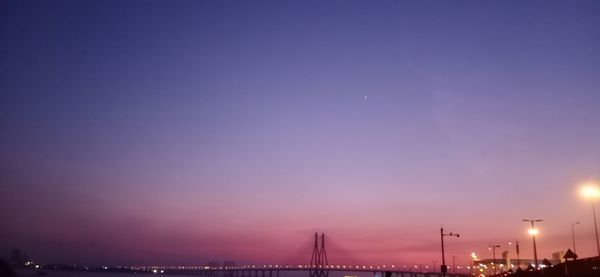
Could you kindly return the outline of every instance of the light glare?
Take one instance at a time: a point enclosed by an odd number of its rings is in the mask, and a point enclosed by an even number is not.
[[[529,235],[536,235],[540,232],[536,229],[529,229],[528,232]]]
[[[582,187],[581,192],[582,196],[588,198],[598,198],[600,195],[600,190],[596,184],[592,183],[587,183]]]

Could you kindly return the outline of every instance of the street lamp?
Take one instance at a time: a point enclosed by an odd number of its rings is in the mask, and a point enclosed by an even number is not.
[[[521,221],[530,222],[531,224],[531,229],[528,230],[529,235],[531,235],[533,239],[533,246],[534,254],[535,268],[537,271],[538,267],[537,249],[536,246],[536,239],[535,241],[536,236],[539,232],[536,228],[535,230],[534,222],[541,222],[544,220],[540,219],[524,219]]]
[[[593,215],[594,219],[594,223],[596,239],[598,254],[599,258],[600,256],[600,244],[598,236],[598,230],[596,221],[595,204],[595,200],[599,198],[600,196],[600,190],[597,185],[592,183],[587,183],[589,184],[584,185],[581,192],[584,197],[591,200],[592,204]]]
[[[573,251],[576,255],[576,247],[575,240],[574,229],[574,225],[576,225],[580,224],[580,222],[576,222],[571,224],[572,234],[573,250]]]
[[[488,249],[492,250],[493,254],[493,263],[494,275],[496,275],[496,263],[497,265],[496,260],[495,249],[502,246],[498,245],[487,245],[491,248]]]
[[[444,236],[456,236],[457,238],[461,235],[450,232],[451,233],[444,233],[444,229],[442,227],[440,230],[441,241],[442,253],[442,263],[441,268],[442,276],[446,276],[447,271],[447,267],[445,263],[444,241]]]
[[[520,255],[519,242],[517,241],[515,241],[516,252],[517,258],[517,265],[519,269],[520,267]],[[510,245],[512,245],[512,242],[507,243]]]

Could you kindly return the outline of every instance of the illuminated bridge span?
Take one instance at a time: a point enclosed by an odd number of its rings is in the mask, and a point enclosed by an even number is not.
[[[174,274],[189,274],[207,276],[242,277],[279,277],[281,272],[288,272],[292,271],[299,272],[308,272],[310,276],[329,276],[329,272],[346,272],[350,273],[367,272],[372,273],[374,277],[433,277],[442,276],[441,272],[428,272],[422,271],[418,266],[412,267],[388,266],[389,267],[377,266],[366,266],[366,269],[361,266],[340,265],[330,266],[323,268],[316,268],[308,266],[296,265],[266,265],[254,266],[226,267],[206,267],[184,266],[178,267],[162,266],[140,267],[130,268],[136,270],[140,270],[151,271],[155,273]],[[446,276],[451,277],[465,277],[471,275],[462,273],[447,273]]]
[[[321,233],[321,239],[319,244],[318,234],[315,232],[313,252],[310,263],[303,265],[280,265],[276,264],[266,265],[222,266],[162,266],[132,267],[129,269],[136,270],[149,271],[158,274],[191,274],[207,276],[240,277],[279,277],[281,272],[307,272],[310,277],[328,277],[330,272],[344,272],[353,273],[367,272],[372,273],[374,277],[433,277],[442,276],[442,272],[427,272],[422,270],[422,268],[415,265],[414,267],[409,266],[383,265],[378,266],[356,265],[330,265],[328,262],[325,245],[325,235]],[[454,277],[465,277],[470,275],[468,274],[460,273],[446,273],[445,276]]]

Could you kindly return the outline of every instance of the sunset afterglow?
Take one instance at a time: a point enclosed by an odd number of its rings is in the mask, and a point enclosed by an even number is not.
[[[464,269],[480,259],[494,259],[488,245],[499,245],[495,251],[499,259],[506,250],[514,261],[517,241],[521,259],[533,259],[532,235],[536,236],[537,252],[540,260],[576,247],[579,258],[598,255],[592,206],[598,204],[600,175],[600,2],[594,1],[144,1],[10,1],[0,4],[0,185],[2,226],[0,230],[0,253],[4,260],[14,248],[44,263],[145,266],[207,266],[211,262],[235,261],[235,265],[309,265],[316,234],[326,233],[328,266],[390,268],[419,266],[419,270],[441,270],[440,228],[457,235],[443,238],[446,266],[453,261]],[[544,219],[533,227],[524,218]]]

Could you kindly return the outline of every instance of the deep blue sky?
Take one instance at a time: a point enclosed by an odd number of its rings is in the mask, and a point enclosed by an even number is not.
[[[296,247],[314,231],[327,231],[368,262],[430,262],[437,251],[436,229],[442,224],[465,234],[453,248],[463,258],[495,241],[527,239],[521,217],[546,217],[545,234],[554,239],[540,242],[543,255],[569,247],[570,222],[589,219],[589,208],[575,193],[578,182],[600,176],[600,3],[594,1],[149,1],[5,1],[0,3],[0,190],[8,199],[1,202],[0,213],[7,223],[1,230],[0,251],[17,246],[46,261],[100,263],[194,262],[223,257],[252,261],[272,261],[278,251]],[[583,223],[581,252],[588,256],[594,251],[583,246],[592,225]],[[256,245],[269,245],[272,251],[257,252]]]

